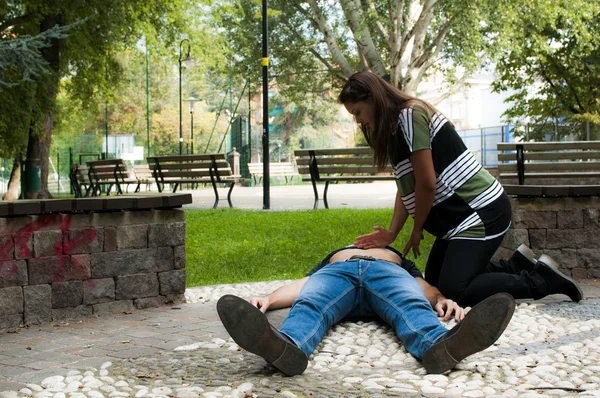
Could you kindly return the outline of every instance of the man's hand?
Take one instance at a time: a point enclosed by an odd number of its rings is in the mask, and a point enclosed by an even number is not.
[[[394,242],[395,238],[394,234],[388,230],[380,226],[376,226],[372,227],[377,231],[357,237],[354,243],[356,247],[361,249],[382,248],[389,245]]]
[[[265,297],[253,297],[249,299],[249,301],[252,305],[256,307],[263,313],[265,313],[271,304],[268,296],[263,296]]]
[[[420,241],[424,239],[422,231],[417,231],[413,230],[411,236],[405,246],[403,252],[403,257],[406,257],[408,253],[412,250],[413,254],[415,258],[420,256],[420,251],[419,247],[420,245]]]
[[[443,317],[444,320],[447,321],[454,315],[455,320],[458,322],[462,320],[465,316],[465,310],[452,300],[443,297],[438,300],[434,308],[439,317]]]

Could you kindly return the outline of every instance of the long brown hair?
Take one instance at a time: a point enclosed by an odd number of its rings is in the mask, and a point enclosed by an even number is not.
[[[374,105],[375,115],[374,125],[371,129],[359,124],[367,142],[374,152],[374,162],[381,171],[388,165],[395,146],[396,134],[400,111],[405,108],[415,107],[424,111],[430,117],[437,111],[431,104],[407,94],[388,83],[376,74],[371,72],[357,72],[348,79],[338,97],[338,101],[343,104],[363,102],[371,99]]]

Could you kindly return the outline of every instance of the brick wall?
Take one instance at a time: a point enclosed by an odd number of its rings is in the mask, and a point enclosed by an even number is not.
[[[164,305],[168,303],[182,301],[185,288],[185,213],[179,209],[165,210],[148,210],[79,214],[57,214],[0,218],[0,328],[13,328],[18,326],[95,314],[128,311]]]
[[[508,258],[517,247],[523,243],[529,245],[536,254],[548,254],[561,265],[561,270],[576,279],[591,278],[600,278],[600,198],[596,197],[589,198],[511,198],[513,212],[512,225],[495,257],[500,258]]]

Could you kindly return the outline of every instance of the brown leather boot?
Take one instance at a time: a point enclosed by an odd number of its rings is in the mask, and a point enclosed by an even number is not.
[[[502,335],[515,311],[515,299],[508,293],[498,293],[482,301],[473,307],[467,314],[465,318],[429,348],[423,356],[422,363],[428,373],[443,373],[453,368],[458,362],[471,355],[489,347]]]
[[[263,358],[285,374],[289,376],[302,374],[307,366],[308,360],[305,354],[294,344],[269,323],[265,315],[261,311],[244,299],[233,295],[225,295],[217,301],[217,311],[220,318],[227,331],[236,343],[242,348]]]

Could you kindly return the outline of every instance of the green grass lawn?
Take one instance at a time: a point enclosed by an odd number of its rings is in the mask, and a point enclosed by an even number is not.
[[[389,226],[393,209],[332,209],[276,212],[230,209],[213,210],[186,210],[187,236],[186,244],[187,258],[186,272],[188,287],[206,285],[301,278],[327,254],[334,249],[351,244],[357,236],[372,231],[371,227],[375,225]],[[427,234],[421,245],[421,256],[415,261],[422,271],[434,238]],[[412,218],[407,223],[393,246],[401,251],[412,230]]]

